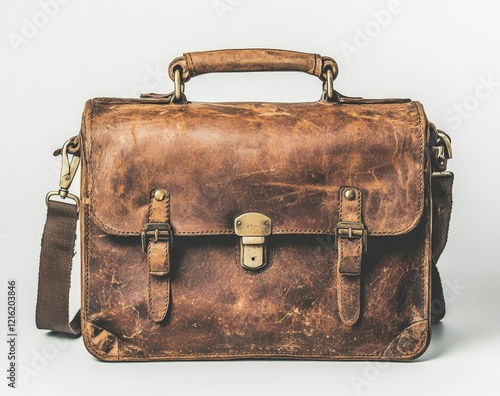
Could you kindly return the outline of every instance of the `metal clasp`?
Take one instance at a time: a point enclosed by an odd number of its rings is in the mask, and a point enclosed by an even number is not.
[[[264,267],[267,263],[267,256],[265,242],[265,237],[271,235],[272,223],[270,218],[260,213],[252,212],[240,215],[235,219],[234,224],[235,234],[240,236],[240,265],[244,268],[256,270]]]
[[[171,245],[170,248],[172,248],[173,240],[173,234],[171,226],[169,223],[146,223],[143,228],[141,235],[141,239],[142,251],[145,252],[147,251],[147,246],[149,239],[153,239],[155,242],[162,241],[170,241]]]
[[[335,231],[335,246],[337,249],[338,243],[338,238],[349,239],[362,239],[363,249],[365,253],[367,250],[367,232],[362,222],[339,222]]]
[[[75,176],[75,175],[80,163],[80,158],[77,154],[73,154],[70,162],[68,147],[73,143],[73,139],[69,139],[69,140],[65,142],[61,150],[62,162],[60,178],[59,185],[60,187],[58,191],[50,191],[46,196],[46,205],[49,201],[52,196],[58,196],[63,199],[68,198],[74,200],[78,210],[80,206],[80,202],[77,196],[73,194],[69,193],[69,189]]]
[[[437,133],[439,137],[442,141],[442,144],[439,144],[438,149],[439,150],[438,155],[438,159],[442,158],[442,159],[446,160],[448,159],[452,159],[453,155],[452,151],[451,140],[449,136],[441,131],[438,130]]]

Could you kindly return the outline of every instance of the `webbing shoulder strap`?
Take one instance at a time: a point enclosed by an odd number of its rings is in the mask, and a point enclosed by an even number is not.
[[[45,329],[79,336],[81,333],[79,312],[70,322],[69,317],[69,294],[71,279],[72,261],[74,254],[78,214],[77,206],[72,204],[50,200],[47,204],[47,218],[42,238],[40,259],[36,313],[36,324],[39,329]]]

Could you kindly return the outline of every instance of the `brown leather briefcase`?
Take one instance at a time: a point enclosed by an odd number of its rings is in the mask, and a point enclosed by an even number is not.
[[[257,358],[407,360],[420,356],[429,344],[431,323],[444,317],[444,302],[436,263],[446,243],[451,207],[452,173],[445,170],[451,154],[450,138],[428,121],[420,103],[405,99],[367,99],[342,96],[332,88],[338,67],[332,58],[283,50],[250,49],[188,53],[170,63],[169,73],[176,89],[169,95],[149,94],[138,99],[96,98],[86,102],[81,132],[54,154],[63,156],[60,190],[47,195],[48,218],[43,235],[37,311],[37,327],[83,336],[87,350],[98,359],[109,361]],[[205,72],[268,71],[304,71],[324,81],[321,100],[311,103],[191,103],[184,94],[184,82]],[[82,274],[81,312],[71,323],[68,319],[68,293],[77,219],[81,230]],[[68,191],[81,159],[81,200]]]

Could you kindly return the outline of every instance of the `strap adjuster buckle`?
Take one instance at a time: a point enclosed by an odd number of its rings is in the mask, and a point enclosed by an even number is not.
[[[365,253],[367,250],[367,232],[362,222],[339,222],[335,230],[335,247],[338,248],[338,242],[339,238],[346,239],[362,239],[363,249]]]
[[[141,239],[142,251],[145,253],[147,250],[147,245],[150,239],[154,239],[154,242],[163,241],[170,241],[171,245],[173,242],[173,235],[172,228],[170,223],[146,223],[143,228],[141,235]]]

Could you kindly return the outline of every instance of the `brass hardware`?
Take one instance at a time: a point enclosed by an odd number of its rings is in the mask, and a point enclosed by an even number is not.
[[[75,195],[70,193],[69,189],[75,176],[75,175],[80,163],[80,157],[77,155],[73,155],[71,161],[69,159],[69,147],[72,143],[72,138],[64,143],[60,153],[62,157],[62,163],[60,176],[59,187],[60,187],[58,191],[50,191],[46,196],[46,204],[48,205],[50,198],[54,196],[58,196],[63,199],[68,198],[74,200],[78,210],[79,210],[80,204],[79,198]]]
[[[331,67],[326,68],[326,73],[327,77],[323,84],[323,90],[327,100],[333,100],[334,96],[334,91],[333,87],[334,75],[333,71]]]
[[[346,199],[350,201],[354,200],[356,198],[356,194],[354,190],[352,189],[347,189],[344,194]]]
[[[173,240],[173,234],[171,226],[169,223],[148,223],[145,224],[141,233],[141,239],[142,251],[145,252],[147,251],[147,245],[148,241],[152,238],[155,242],[162,241],[170,241],[171,245],[170,248],[172,248]]]
[[[181,96],[184,91],[184,85],[182,82],[182,67],[178,66],[174,68],[174,97],[175,101],[179,101],[181,100]]]
[[[327,73],[327,95],[328,99],[332,99],[333,97],[333,70],[330,68],[328,68]]]
[[[443,145],[438,146],[439,151],[438,154],[438,158],[441,159],[441,158],[446,159],[452,159],[453,157],[451,142],[449,136],[444,133],[440,131],[437,132],[439,138],[443,141]]]
[[[362,222],[339,222],[335,231],[335,242],[336,248],[338,245],[338,238],[349,239],[362,239],[363,248],[366,253],[367,247],[367,232]]]
[[[255,270],[264,267],[267,263],[267,256],[265,242],[265,237],[271,235],[271,226],[272,222],[270,218],[260,213],[250,212],[241,215],[235,219],[234,226],[236,235],[240,236],[240,263],[243,268],[251,269]]]
[[[163,201],[165,199],[166,195],[165,191],[163,190],[156,190],[154,193],[154,198],[158,201]]]

